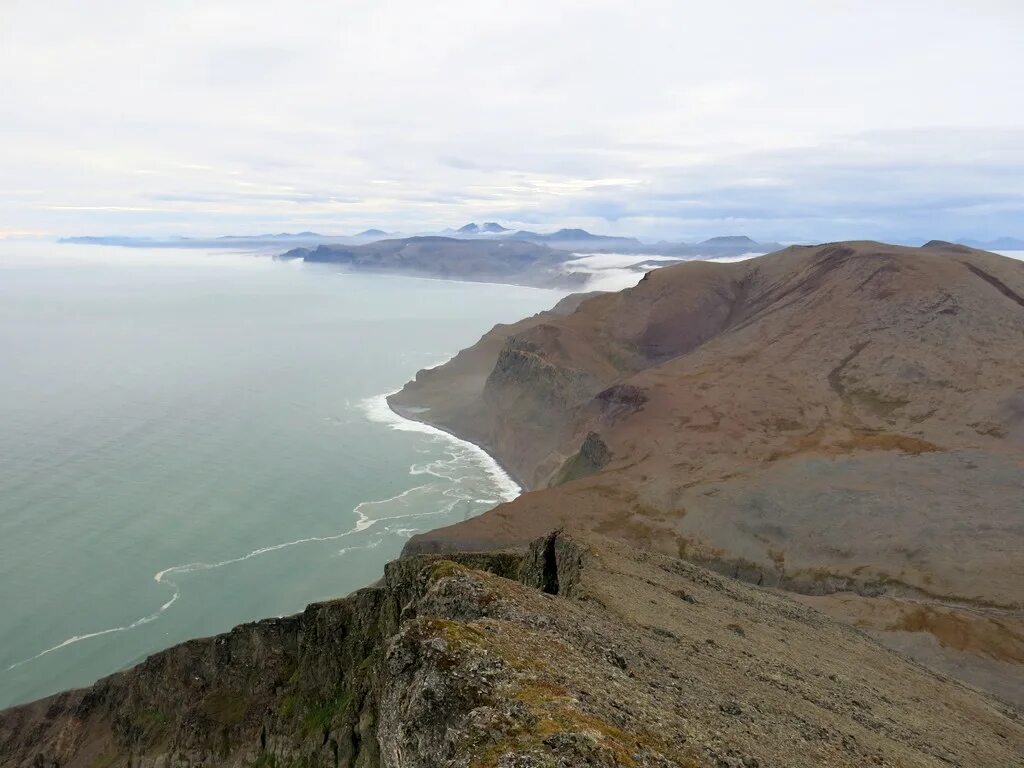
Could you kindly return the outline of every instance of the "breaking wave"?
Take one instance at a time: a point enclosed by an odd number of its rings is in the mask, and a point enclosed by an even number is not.
[[[508,474],[493,457],[477,445],[457,437],[437,427],[408,419],[394,412],[388,404],[387,398],[395,392],[370,397],[362,401],[361,406],[367,418],[372,421],[384,424],[397,431],[418,432],[428,436],[445,447],[446,457],[420,465],[414,465],[411,474],[430,474],[446,480],[459,480],[451,474],[458,466],[474,465],[484,471],[493,483],[501,501],[511,501],[520,495],[522,489]]]
[[[306,544],[339,541],[370,530],[378,534],[375,538],[339,548],[333,556],[338,557],[357,550],[374,549],[382,543],[386,534],[407,538],[422,530],[409,522],[421,518],[451,515],[463,507],[467,516],[518,496],[521,489],[493,458],[477,446],[434,427],[404,418],[391,410],[385,394],[365,399],[358,404],[358,409],[366,419],[399,431],[421,433],[442,450],[441,456],[409,466],[410,476],[433,478],[387,498],[362,502],[353,509],[356,519],[353,525],[338,533],[300,538],[263,546],[241,555],[214,562],[190,562],[164,568],[153,575],[154,582],[170,590],[170,595],[157,609],[128,623],[91,632],[73,635],[54,645],[6,667],[6,672],[68,647],[91,639],[132,630],[157,620],[182,598],[182,589],[177,580],[181,575],[212,571],[244,562],[266,555]],[[372,517],[373,508],[384,506],[392,513]]]

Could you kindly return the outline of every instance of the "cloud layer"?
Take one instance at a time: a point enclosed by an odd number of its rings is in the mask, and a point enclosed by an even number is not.
[[[213,234],[292,230],[351,232],[373,226],[411,231],[483,219],[536,228],[573,226],[652,237],[692,238],[739,231],[764,239],[888,238],[1024,236],[1024,102],[1017,96],[1024,69],[1017,45],[1024,27],[1024,6],[1014,0],[941,3],[907,0],[886,4],[739,1],[702,4],[673,1],[536,0],[283,2],[266,0],[146,3],[5,0],[0,38],[3,119],[0,123],[0,233]]]

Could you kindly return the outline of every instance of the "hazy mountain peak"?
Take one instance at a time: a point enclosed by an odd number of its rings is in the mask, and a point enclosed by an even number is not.
[[[756,241],[745,235],[737,235],[733,236],[718,236],[710,238],[701,242],[700,245],[737,245],[742,244],[757,245]]]

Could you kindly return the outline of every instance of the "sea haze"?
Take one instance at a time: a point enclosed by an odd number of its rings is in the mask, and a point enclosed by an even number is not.
[[[0,665],[0,708],[86,683],[179,641],[222,631],[240,622],[300,611],[308,602],[340,596],[373,580],[411,534],[476,515],[519,490],[487,456],[471,445],[392,415],[382,399],[420,369],[446,359],[498,322],[513,321],[555,304],[561,293],[518,287],[338,273],[332,269],[238,254],[139,250],[47,244],[0,243]]]

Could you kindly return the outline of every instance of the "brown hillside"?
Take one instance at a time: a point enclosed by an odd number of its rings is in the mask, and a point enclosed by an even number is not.
[[[671,554],[681,554],[758,583],[816,595],[844,592],[937,604],[961,613],[969,625],[997,621],[1017,644],[1024,638],[1024,264],[985,252],[937,243],[919,249],[859,242],[792,248],[737,264],[687,263],[651,272],[635,289],[591,298],[569,314],[541,315],[510,331],[505,327],[460,356],[464,383],[472,360],[474,384],[449,397],[447,365],[419,378],[392,399],[396,408],[481,442],[534,491],[478,518],[415,538],[409,551],[518,544],[569,521]],[[1018,657],[1005,651],[1006,641],[948,644],[930,621],[870,620],[822,601],[822,606],[874,630],[943,669],[981,664],[976,680],[1012,678],[1000,693],[1024,702]]]

